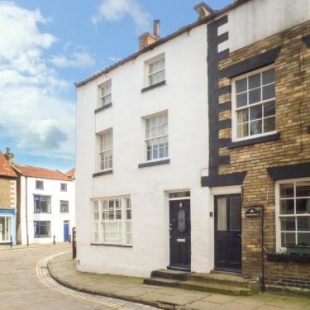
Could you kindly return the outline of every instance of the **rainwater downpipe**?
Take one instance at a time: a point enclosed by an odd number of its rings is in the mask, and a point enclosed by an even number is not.
[[[29,242],[28,225],[28,188],[27,184],[28,180],[26,175],[25,178],[25,191],[26,191],[25,195],[26,199],[25,204],[25,212],[26,228],[26,233],[27,247],[29,247]]]
[[[266,291],[265,284],[265,277],[264,254],[264,207],[263,205],[261,206],[262,212],[262,218],[261,223],[262,221],[261,228],[261,255],[262,267],[261,265],[262,271],[262,292],[264,292]]]

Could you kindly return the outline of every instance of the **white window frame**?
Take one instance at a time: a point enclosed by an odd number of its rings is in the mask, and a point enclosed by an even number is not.
[[[165,111],[151,116],[144,117],[145,152],[145,161],[148,162],[158,161],[169,158],[169,139],[168,130],[169,122],[168,117],[168,113],[169,112]],[[156,157],[156,151],[158,155]]]
[[[92,244],[106,244],[113,245],[132,246],[132,211],[131,200],[129,196],[123,196],[119,197],[106,198],[94,199],[92,202]]]
[[[100,107],[108,105],[112,103],[112,85],[111,80],[109,80],[99,86],[98,91],[98,107]]]
[[[310,221],[310,212],[305,213],[301,213],[299,214],[295,212],[291,214],[283,215],[280,214],[280,201],[283,200],[290,199],[294,199],[294,211],[296,211],[296,193],[294,193],[294,197],[290,198],[286,198],[281,199],[280,194],[280,189],[281,185],[292,184],[294,184],[294,188],[296,188],[296,184],[298,184],[302,182],[310,182],[310,178],[302,178],[298,179],[293,179],[282,181],[278,181],[276,184],[275,190],[276,210],[275,214],[276,218],[276,250],[279,251],[283,251],[287,248],[281,243],[281,218],[288,217],[293,217],[297,218],[300,217],[304,217],[307,213],[307,217],[308,215]],[[310,194],[309,196],[303,197],[297,197],[300,199],[306,199],[310,198]],[[298,230],[298,227],[296,226],[295,234],[297,234]],[[296,240],[296,236],[295,235],[295,240]],[[309,232],[310,234],[310,229]]]
[[[165,55],[163,54],[159,56],[157,56],[157,57],[147,61],[146,63],[147,79],[146,85],[148,86],[152,86],[160,83],[164,81],[165,81],[166,70],[165,59]]]
[[[241,80],[247,79],[248,84],[248,79],[252,76],[260,74],[262,76],[263,72],[265,72],[271,69],[275,69],[273,65],[271,65],[258,70],[252,71],[237,77],[232,80],[232,109],[233,107],[232,116],[232,135],[233,141],[247,140],[259,137],[267,136],[276,133],[276,94],[272,97],[265,100],[262,99],[262,92],[263,86],[267,87],[274,85],[274,93],[276,86],[276,79],[275,77],[274,82],[265,84],[250,90],[254,91],[259,89],[260,91],[261,100],[256,102],[252,104],[249,103],[249,97],[250,91],[248,87],[247,87],[246,91],[242,92],[247,97],[247,101],[246,105],[241,107],[237,107],[236,97],[237,93],[236,87],[236,83]],[[273,102],[274,100],[274,106],[275,114],[266,116],[262,115],[263,117],[252,120],[250,120],[249,112],[251,108],[259,107],[259,106],[263,107],[263,105]],[[237,113],[243,110],[248,111],[247,115],[248,119],[243,122],[244,126],[248,126],[247,127],[248,134],[243,136],[238,137],[238,131],[237,127],[238,123]],[[251,134],[252,127],[249,124],[257,122],[260,120],[262,121],[262,133],[255,133]],[[274,118],[274,130],[269,131],[264,129],[265,120]],[[241,95],[241,91],[239,94]]]
[[[109,171],[113,169],[113,131],[114,130],[110,129],[103,132],[97,134],[97,161],[98,171],[102,172],[103,171]]]

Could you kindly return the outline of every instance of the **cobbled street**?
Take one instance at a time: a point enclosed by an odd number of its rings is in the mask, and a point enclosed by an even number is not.
[[[98,296],[94,296],[70,290],[59,285],[52,280],[47,272],[46,265],[47,258],[71,250],[71,244],[59,244],[25,248],[14,247],[16,248],[0,247],[0,310],[9,309],[13,310],[18,309],[64,309],[68,310],[73,309],[102,309],[106,310],[119,309],[125,310],[134,309],[140,310],[155,309],[147,306],[116,300]]]

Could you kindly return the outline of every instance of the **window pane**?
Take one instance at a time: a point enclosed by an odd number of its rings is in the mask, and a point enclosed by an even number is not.
[[[268,70],[262,73],[262,81],[263,85],[264,85],[275,82],[275,70],[274,68],[269,70]]]
[[[266,103],[263,105],[264,115],[266,117],[275,115],[275,102],[273,101]]]
[[[244,79],[236,81],[236,92],[238,93],[243,92],[247,90],[247,79]]]
[[[237,136],[238,138],[245,137],[249,135],[248,132],[248,123],[244,123],[244,124],[237,125]]]
[[[309,213],[310,215],[310,199],[296,199],[296,213],[299,214],[305,214]]]
[[[306,246],[310,246],[310,233],[298,233],[297,236],[298,239],[297,244],[300,245]]]
[[[260,120],[256,121],[254,121],[250,122],[250,134],[253,135],[259,134],[262,133],[262,121]]]
[[[300,216],[302,217],[297,217],[297,225],[299,233],[301,231],[309,231],[310,234],[310,216]]]
[[[257,75],[253,75],[249,77],[249,89],[257,88],[260,87],[261,84],[260,77],[261,79],[260,74],[255,74]]]
[[[250,120],[252,120],[261,119],[262,117],[262,107],[260,104],[259,106],[251,107],[250,110]]]
[[[295,233],[282,232],[281,235],[281,245],[285,247],[289,245],[293,245],[296,244],[295,237]]]
[[[266,119],[264,119],[264,132],[268,132],[273,131],[276,129],[275,126],[275,117],[270,117]]]
[[[294,214],[294,200],[281,200],[280,203],[280,214]]]
[[[299,197],[309,197],[310,199],[310,182],[301,182],[296,184],[296,196]]]
[[[280,197],[283,198],[287,198],[294,197],[294,184],[282,184],[280,187]]]
[[[260,88],[258,89],[254,89],[250,91],[249,92],[249,104],[251,104],[256,103],[261,101],[261,90]]]
[[[227,198],[218,198],[217,201],[217,213],[218,211],[217,218],[217,230],[220,231],[227,231],[228,227],[227,226]]]
[[[241,202],[239,197],[234,197],[230,198],[230,230],[233,231],[240,231],[241,229]]]
[[[295,221],[295,217],[284,217],[286,218],[281,218],[281,231],[295,231],[296,229]]]
[[[263,88],[263,98],[261,99],[265,100],[270,99],[275,97],[275,85],[273,84],[265,86]]]
[[[248,120],[248,109],[246,109],[244,110],[238,111],[237,114],[237,123],[239,124],[245,122],[249,121]]]
[[[237,108],[242,107],[247,105],[247,93],[240,93],[242,94],[238,94],[236,97],[236,104]]]

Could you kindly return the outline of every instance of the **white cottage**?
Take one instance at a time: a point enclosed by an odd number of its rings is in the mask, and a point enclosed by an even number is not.
[[[208,211],[209,189],[201,187],[200,180],[208,163],[208,97],[206,25],[200,21],[175,33],[167,38],[159,39],[159,21],[154,21],[154,34],[146,33],[140,37],[140,51],[94,76],[77,84],[77,152],[76,156],[77,216],[77,259],[78,269],[83,271],[141,276],[148,276],[153,269],[166,267],[196,271],[209,271],[213,266],[213,259],[209,251],[213,246],[212,239],[206,238],[213,230],[213,221]],[[202,9],[204,14],[208,14],[208,7],[203,5]]]
[[[17,243],[22,244],[32,244],[36,243],[40,244],[56,242],[68,242],[71,238],[71,231],[75,224],[75,187],[74,178],[72,178],[72,173],[66,175],[56,170],[51,170],[43,168],[16,164],[12,166],[18,174],[19,210],[17,225]]]

